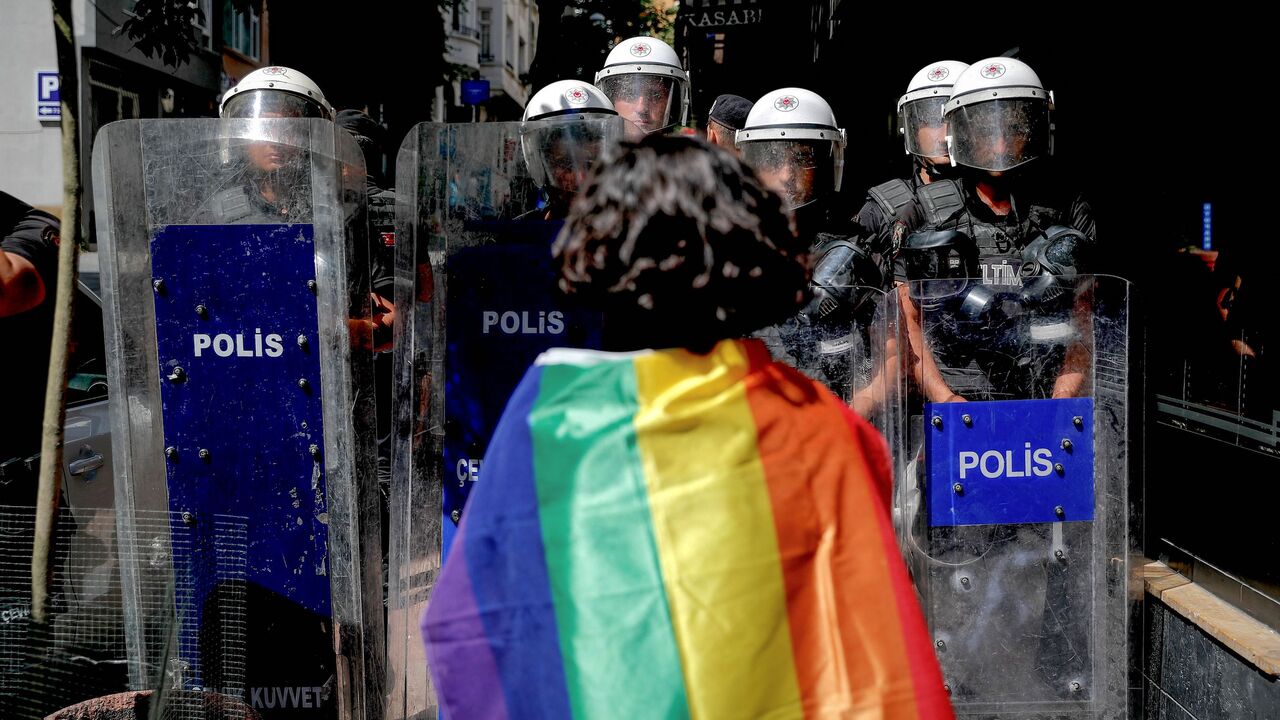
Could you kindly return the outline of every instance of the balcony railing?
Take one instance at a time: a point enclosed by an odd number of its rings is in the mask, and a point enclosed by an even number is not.
[[[450,35],[478,40],[480,39],[480,33],[479,29],[460,24],[453,24],[450,30]]]

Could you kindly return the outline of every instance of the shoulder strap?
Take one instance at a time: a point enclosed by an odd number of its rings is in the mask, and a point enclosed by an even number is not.
[[[904,220],[904,210],[910,207],[916,200],[915,193],[906,181],[900,179],[894,179],[876,186],[868,190],[868,197],[879,205],[885,217],[894,220]]]
[[[935,226],[948,219],[964,208],[964,198],[958,185],[950,180],[940,179],[923,186],[916,191],[916,196],[925,215],[925,226]]]

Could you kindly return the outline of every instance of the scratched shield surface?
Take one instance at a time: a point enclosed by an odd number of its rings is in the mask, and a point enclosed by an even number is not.
[[[1140,592],[1129,572],[1138,553],[1141,494],[1131,494],[1130,439],[1130,285],[1122,278],[1081,275],[1044,276],[1032,290],[989,292],[985,277],[914,281],[890,296],[897,317],[918,316],[919,333],[903,332],[899,347],[913,347],[907,363],[930,358],[937,371],[929,383],[898,383],[895,405],[903,431],[895,440],[895,521],[952,705],[960,718],[1016,717],[1027,720],[1115,720],[1127,717],[1129,660],[1140,625],[1132,622]]]
[[[369,269],[366,177],[362,152],[351,136],[325,120],[288,118],[121,120],[97,131],[93,164],[115,482],[110,490],[119,519],[121,594],[131,690],[169,688],[228,696],[251,706],[265,719],[380,716],[385,657],[382,563],[379,554],[382,525],[377,469],[372,349],[353,341],[352,329],[369,326]],[[204,716],[184,707],[182,717]]]

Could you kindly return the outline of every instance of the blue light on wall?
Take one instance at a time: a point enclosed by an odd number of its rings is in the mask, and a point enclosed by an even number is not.
[[[1212,249],[1212,204],[1207,202],[1202,205],[1202,219],[1203,237],[1202,244],[1203,250],[1207,251]]]

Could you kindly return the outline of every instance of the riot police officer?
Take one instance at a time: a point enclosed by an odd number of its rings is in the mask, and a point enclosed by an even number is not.
[[[393,374],[391,344],[395,313],[394,296],[395,211],[396,197],[395,190],[382,187],[380,170],[383,151],[384,129],[363,111],[355,109],[343,109],[336,114],[336,124],[352,135],[363,154],[366,168],[365,188],[368,212],[369,268],[371,284],[371,303],[374,309],[371,339],[374,355],[376,434],[378,449],[377,474],[384,504],[389,500],[391,467],[392,397]],[[383,517],[383,553],[386,557],[388,540],[385,536],[389,525]]]
[[[912,173],[904,178],[896,178],[870,188],[864,204],[853,218],[858,245],[872,255],[887,285],[892,280],[892,257],[906,232],[920,221],[915,191],[935,180],[953,174],[946,146],[946,126],[942,116],[943,105],[949,97],[956,78],[969,66],[965,63],[952,60],[941,60],[923,67],[914,75],[897,104],[899,131],[903,138],[904,150],[912,158]]]
[[[942,108],[956,79],[968,66],[961,62],[944,59],[930,64],[916,72],[898,103],[899,132],[903,135],[904,150],[912,159],[912,173],[905,178],[895,178],[869,189],[864,203],[852,220],[852,232],[846,236],[834,236],[815,246],[813,280],[814,298],[804,313],[809,324],[816,326],[858,311],[860,303],[865,302],[865,294],[852,292],[851,288],[873,286],[889,289],[893,279],[893,258],[903,237],[922,220],[916,196],[917,189],[949,174],[951,169],[946,147]],[[860,410],[870,410],[877,403],[861,403]],[[896,354],[883,347],[885,358]]]
[[[791,214],[798,235],[829,261],[816,267],[812,279],[813,299],[799,315],[761,335],[773,352],[819,380],[845,398],[867,378],[857,379],[849,362],[852,343],[869,341],[865,330],[874,306],[858,286],[878,286],[880,278],[862,250],[847,237],[830,231],[831,208],[842,181],[846,136],[829,105],[821,96],[803,88],[787,87],[766,94],[753,105],[742,128],[735,137],[744,161],[753,168],[765,185],[782,197]]]
[[[667,131],[675,127],[688,124],[691,100],[689,77],[674,50],[660,39],[641,36],[622,41],[611,50],[602,69],[596,73],[594,83],[612,103],[618,114],[633,125],[627,131],[634,140],[651,133]]]
[[[714,100],[708,112],[705,135],[708,141],[737,153],[736,132],[742,128],[753,105],[748,99],[732,94],[721,94]]]
[[[950,161],[957,171],[955,178],[932,182],[917,189],[919,226],[931,232],[914,233],[904,240],[894,269],[898,281],[929,279],[930,268],[937,270],[939,254],[951,256],[951,266],[961,268],[977,282],[954,284],[947,300],[975,327],[1011,326],[1010,313],[1021,313],[1052,289],[1052,283],[1038,278],[1087,272],[1097,234],[1089,203],[1078,193],[1063,192],[1043,170],[1053,150],[1052,97],[1031,67],[1016,58],[992,57],[971,66],[957,78],[944,108]],[[926,398],[936,402],[967,398],[966,393],[991,394],[993,374],[1003,375],[1008,382],[1025,384],[1028,378],[1014,379],[1009,367],[999,370],[987,362],[982,372],[944,379],[932,357],[916,352],[920,361],[913,370]],[[1069,397],[1081,382],[1067,351],[1060,373],[1042,393]],[[920,343],[919,296],[902,304],[913,345]],[[999,348],[999,356],[1021,360],[1028,358],[1028,347]],[[992,337],[984,337],[972,343],[990,350]]]
[[[839,127],[830,105],[818,94],[799,87],[786,87],[765,94],[753,105],[741,130],[736,133],[736,142],[745,162],[751,166],[770,189],[779,194],[794,217],[799,235],[814,237],[827,229],[827,217],[834,194],[840,190],[844,166],[845,130]]]
[[[0,359],[0,374],[9,384],[4,411],[0,414],[0,505],[35,505],[35,478],[41,439],[40,435],[52,328],[54,287],[56,282],[59,227],[58,219],[4,192],[0,192],[0,337],[8,348]]]
[[[394,189],[383,187],[379,170],[383,150],[382,146],[383,128],[361,110],[345,109],[336,114],[336,124],[354,137],[364,156],[366,168],[366,181],[365,188],[368,200],[371,288],[379,311],[374,315],[378,322],[374,329],[372,341],[375,349],[381,352],[390,348],[391,328],[394,318],[393,291],[396,195]],[[380,420],[380,437],[382,432]]]
[[[287,142],[288,137],[247,138],[231,161],[243,163],[242,182],[227,188],[210,198],[207,219],[217,224],[286,222],[310,213],[310,187],[300,179],[305,166],[301,149]],[[296,70],[281,66],[269,66],[252,72],[224,94],[219,110],[220,117],[227,120],[242,119],[311,118],[332,120],[335,113],[318,86],[307,76]]]
[[[287,142],[288,138],[273,136],[250,140],[241,148],[246,160],[242,183],[227,188],[210,198],[212,221],[221,224],[256,222],[279,222],[303,216],[309,212],[311,187],[302,177],[308,169],[302,149]],[[271,66],[253,71],[224,94],[219,113],[225,119],[312,118],[334,120],[334,111],[317,84],[304,74],[294,69],[281,66]],[[378,221],[377,233],[370,236],[376,244],[370,247],[369,264],[372,312],[367,319],[351,321],[352,337],[367,349],[388,349],[395,311],[392,298],[393,262],[385,246],[388,214],[393,214],[394,195],[389,199],[382,196],[377,205],[383,211],[364,220],[374,229],[373,223]],[[374,208],[374,198],[384,193],[366,179],[360,183]]]
[[[942,109],[951,95],[955,81],[969,66],[965,63],[952,60],[942,60],[920,69],[909,82],[907,90],[898,100],[897,109],[899,132],[903,137],[905,151],[913,160],[913,173],[910,179],[912,188],[929,184],[932,180],[947,177],[951,166],[946,144],[947,128]]]
[[[462,169],[456,202],[442,228],[430,230],[444,244],[442,257],[432,257],[433,271],[447,279],[433,285],[443,296],[443,334],[430,345],[443,348],[445,376],[435,387],[443,389],[444,429],[443,460],[450,472],[484,457],[492,432],[509,397],[527,368],[541,352],[552,346],[600,347],[603,328],[597,314],[564,301],[556,287],[557,270],[551,248],[591,168],[605,157],[625,126],[605,94],[584,80],[555,81],[531,94],[520,123],[468,124],[450,129],[460,146],[469,148],[469,156],[446,167]],[[465,501],[484,474],[478,468],[443,486],[444,545],[464,513]],[[437,173],[437,157],[426,157],[422,173]],[[518,144],[523,162],[512,162],[505,148]],[[471,182],[479,175],[485,182]]]
[[[366,169],[366,183],[369,211],[370,239],[375,244],[374,263],[385,263],[389,269],[393,265],[396,196],[394,188],[388,187],[387,180],[381,171],[382,161],[386,148],[385,128],[360,109],[344,109],[337,113],[335,123],[354,138],[364,157]],[[387,297],[391,297],[388,286]],[[390,280],[389,270],[386,280]]]
[[[551,83],[532,95],[522,115],[521,141],[522,153],[531,176],[541,189],[543,194],[538,208],[530,213],[546,220],[561,220],[567,215],[570,202],[584,184],[586,173],[605,151],[606,140],[602,127],[589,119],[618,115],[607,96],[597,88],[575,80],[562,80]]]
[[[377,600],[383,582],[375,548],[379,531],[374,471],[372,358],[351,340],[359,329],[370,339],[364,169],[354,142],[332,125],[333,109],[310,78],[288,67],[258,69],[225,94],[219,120],[125,121],[107,129],[94,161],[111,170],[96,187],[99,208],[124,200],[147,225],[100,215],[105,287],[115,288],[109,348],[121,346],[121,326],[155,317],[138,353],[108,352],[108,372],[139,392],[112,394],[113,416],[128,418],[131,436],[151,437],[152,450],[128,455],[130,471],[116,481],[134,483],[128,507],[182,509],[163,558],[134,568],[130,604],[162,584],[172,589],[167,601],[135,608],[147,629],[149,608],[190,608],[180,628],[161,618],[163,642],[130,649],[130,662],[159,667],[181,652],[181,683],[240,695],[261,708],[267,695],[288,690],[294,707],[320,708],[321,714],[351,714],[382,695],[383,611]],[[252,344],[211,354],[201,338],[245,339],[265,335],[265,354]],[[166,378],[153,370],[157,356],[172,369]],[[134,291],[136,272],[156,277]],[[123,411],[125,400],[149,409],[141,413]],[[118,156],[150,158],[123,167]],[[253,357],[284,358],[277,363],[254,362]]]
[[[845,130],[839,127],[829,104],[817,94],[801,88],[784,88],[765,95],[753,105],[742,130],[737,133],[738,146],[746,162],[753,166],[770,188],[782,194],[792,212],[798,234],[809,239],[815,257],[813,279],[815,299],[802,315],[815,324],[835,312],[850,313],[857,302],[837,289],[858,286],[879,286],[882,277],[862,246],[846,235],[831,232],[834,199],[841,186],[844,166]]]
[[[974,64],[957,77],[943,111],[953,175],[916,189],[921,228],[904,237],[894,262],[903,324],[911,349],[908,368],[919,392],[905,404],[909,449],[901,489],[902,524],[934,634],[948,648],[943,667],[958,707],[996,697],[1009,704],[1078,698],[1084,689],[1101,698],[1100,656],[1109,651],[1096,640],[1108,614],[1123,615],[1092,582],[1104,575],[1109,551],[1100,551],[1103,524],[1070,521],[1105,517],[1103,492],[1094,501],[1093,488],[1127,484],[1104,462],[1073,473],[1060,464],[1051,469],[1059,477],[1081,481],[1092,516],[1072,516],[1063,508],[1061,486],[1024,482],[1029,495],[978,521],[958,510],[940,510],[951,497],[959,508],[988,490],[981,480],[952,484],[965,476],[937,463],[947,452],[914,453],[956,427],[942,403],[978,400],[959,417],[962,427],[990,427],[999,435],[1032,438],[1042,418],[1018,416],[1013,406],[1064,409],[1086,394],[1102,418],[1103,391],[1084,385],[1093,369],[1104,367],[1104,353],[1123,364],[1123,350],[1108,349],[1094,323],[1108,323],[1122,334],[1122,325],[1098,298],[1107,286],[1094,280],[1096,230],[1089,205],[1080,194],[1059,187],[1048,167],[1053,148],[1052,97],[1034,71],[1021,60],[996,56]],[[1106,429],[1094,427],[1098,452],[1124,455]],[[1051,510],[1028,522],[1004,510],[1042,504]],[[1011,471],[980,475],[1011,488],[1021,476]],[[1091,419],[1087,410],[1077,409],[1070,427],[1084,428]],[[1062,439],[1061,451],[1073,452],[1070,440]],[[998,655],[1000,668],[987,664]]]

